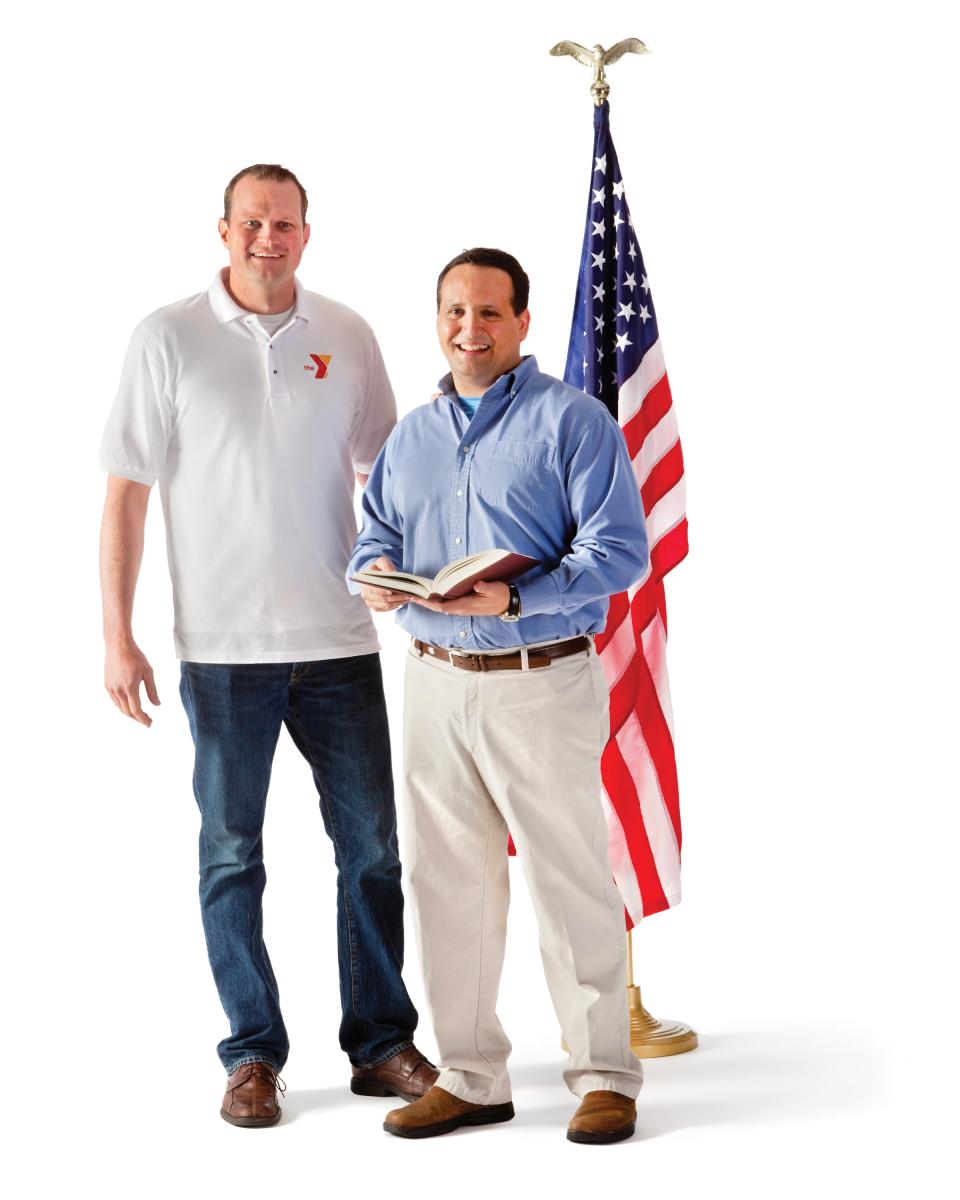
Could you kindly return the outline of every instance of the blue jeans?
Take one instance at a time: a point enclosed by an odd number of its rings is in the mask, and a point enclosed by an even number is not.
[[[326,831],[333,843],[337,868],[337,931],[342,1018],[339,1042],[355,1067],[374,1066],[411,1044],[418,1017],[402,981],[403,911],[388,728],[379,657],[375,654],[303,663],[217,665],[182,662],[180,690],[195,745],[194,791],[200,810],[200,903],[209,959],[231,1033],[217,1048],[228,1073],[246,1062],[264,1060],[281,1070],[290,1050],[276,983],[262,933],[262,896],[266,880],[262,854],[262,828],[273,757],[283,723],[312,770]]]

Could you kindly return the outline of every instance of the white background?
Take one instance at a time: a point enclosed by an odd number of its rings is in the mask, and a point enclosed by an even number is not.
[[[955,39],[946,5],[685,3],[421,4],[107,4],[92,2],[6,17],[4,68],[4,668],[4,1102],[16,1196],[276,1194],[598,1194],[787,1196],[948,1192],[943,1172],[956,1092],[953,875],[958,828],[953,753],[957,661],[954,504],[957,291]],[[250,161],[282,161],[307,185],[314,236],[300,272],[305,285],[354,305],[375,326],[403,411],[425,400],[445,366],[433,339],[433,286],[439,266],[468,244],[500,245],[516,253],[533,278],[531,349],[547,371],[562,372],[590,171],[591,112],[586,69],[546,53],[561,38],[605,43],[640,35],[654,53],[611,67],[613,132],[659,315],[688,467],[691,556],[669,579],[670,652],[685,833],[685,903],[637,932],[638,973],[649,1008],[698,1026],[702,1049],[649,1065],[635,1141],[603,1151],[564,1142],[573,1100],[561,1087],[558,1033],[540,972],[535,931],[518,871],[500,1013],[515,1043],[516,1122],[417,1144],[387,1137],[378,1127],[390,1103],[350,1097],[337,1043],[333,868],[306,770],[287,739],[278,752],[267,827],[267,932],[293,1043],[284,1123],[270,1131],[237,1131],[219,1120],[221,1014],[207,969],[196,902],[196,813],[190,789],[191,743],[179,704],[159,506],[153,503],[136,613],[136,634],[155,666],[163,704],[149,732],[120,717],[102,690],[95,544],[103,489],[95,454],[131,327],[152,308],[205,288],[223,259],[215,224],[225,181]],[[387,622],[380,626],[395,735],[403,637]],[[422,996],[412,948],[408,983]]]

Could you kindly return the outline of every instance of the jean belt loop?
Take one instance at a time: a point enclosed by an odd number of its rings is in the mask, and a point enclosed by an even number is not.
[[[524,672],[529,670],[529,653],[526,646],[522,646],[520,649],[521,664],[521,668]]]

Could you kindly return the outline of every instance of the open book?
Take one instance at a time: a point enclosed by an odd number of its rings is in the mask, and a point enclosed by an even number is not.
[[[506,582],[519,576],[537,564],[538,560],[515,552],[499,549],[492,549],[456,560],[443,567],[433,579],[398,571],[377,571],[364,569],[351,576],[352,581],[385,589],[409,593],[424,599],[443,600],[458,598],[471,592],[475,583],[481,580]]]

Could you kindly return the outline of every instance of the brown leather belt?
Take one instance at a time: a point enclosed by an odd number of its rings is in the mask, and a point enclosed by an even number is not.
[[[523,670],[523,657],[520,652],[504,654],[492,653],[469,653],[450,650],[414,639],[412,645],[420,657],[427,656],[443,661],[449,661],[454,667],[471,672],[482,672],[500,670]],[[562,641],[551,645],[541,646],[527,652],[528,668],[532,669],[550,666],[551,660],[590,650],[593,641],[588,637],[583,636]]]

